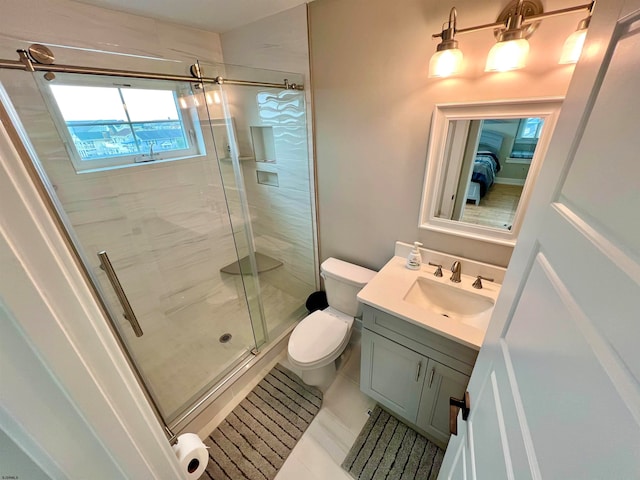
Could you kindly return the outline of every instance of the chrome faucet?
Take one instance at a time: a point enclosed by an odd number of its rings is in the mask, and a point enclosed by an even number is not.
[[[472,285],[474,289],[481,289],[483,288],[482,281],[483,280],[491,282],[495,282],[493,278],[489,278],[478,275]]]
[[[434,273],[435,278],[436,277],[441,277],[443,276],[442,269],[442,265],[430,262],[427,263],[431,266],[437,267]]]
[[[461,265],[459,261],[455,261],[452,265],[451,270],[452,274],[450,278],[451,281],[455,283],[460,283],[461,281],[460,274],[461,276]]]

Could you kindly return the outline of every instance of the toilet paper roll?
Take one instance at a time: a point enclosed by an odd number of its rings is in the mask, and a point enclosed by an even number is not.
[[[196,434],[190,433],[186,433],[178,436],[177,442],[173,447],[180,464],[180,468],[183,473],[183,478],[187,480],[196,480],[203,474],[207,466],[208,460],[208,454],[206,445],[200,439]]]

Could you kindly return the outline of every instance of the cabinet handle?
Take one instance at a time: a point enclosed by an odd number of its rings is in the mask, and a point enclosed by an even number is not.
[[[428,388],[431,388],[434,378],[435,372],[435,367],[433,367],[431,372],[428,384]]]
[[[421,361],[419,361],[417,365],[416,376],[415,381],[417,382],[419,379],[420,374],[421,370]]]

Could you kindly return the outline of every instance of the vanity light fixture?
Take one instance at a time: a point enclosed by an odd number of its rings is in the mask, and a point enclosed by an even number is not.
[[[576,30],[565,41],[559,63],[562,64],[573,64],[577,63],[582,51],[584,44],[588,27],[590,23],[592,11],[595,1],[591,3],[589,10],[589,15],[580,21]]]
[[[450,11],[447,27],[442,29],[440,36],[443,40],[437,47],[437,51],[432,56],[429,63],[429,77],[447,77],[459,73],[462,67],[463,55],[461,51],[458,47],[458,43],[455,39],[456,28],[457,24],[457,10],[453,6]]]
[[[506,28],[498,33],[498,42],[490,49],[486,62],[485,71],[490,72],[501,72],[519,69],[525,66],[530,47],[527,38],[527,32],[523,26],[523,22],[524,16],[522,10],[523,0],[519,0],[514,10],[509,15],[506,21]]]
[[[519,69],[525,66],[529,50],[528,38],[535,32],[541,20],[582,10],[592,11],[595,1],[589,3],[543,13],[541,0],[512,0],[499,15],[497,21],[493,23],[460,29],[456,27],[457,10],[452,7],[447,26],[441,33],[433,34],[433,38],[441,38],[442,42],[437,47],[437,51],[431,58],[428,77],[446,77],[461,72],[462,53],[458,48],[458,42],[454,39],[454,35],[489,29],[493,29],[498,42],[491,48],[486,61],[485,72],[500,72]],[[580,55],[591,15],[579,23],[577,31],[570,36],[565,43],[560,63],[576,63]]]

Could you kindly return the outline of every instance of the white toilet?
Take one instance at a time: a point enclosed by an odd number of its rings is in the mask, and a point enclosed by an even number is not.
[[[331,382],[336,369],[335,361],[343,352],[349,341],[355,316],[361,315],[361,307],[357,299],[358,292],[372,279],[377,272],[333,258],[329,258],[321,264],[321,275],[324,279],[329,308],[313,312],[299,323],[291,334],[288,346],[288,358],[293,367],[301,372],[302,380],[309,385],[326,385]]]

